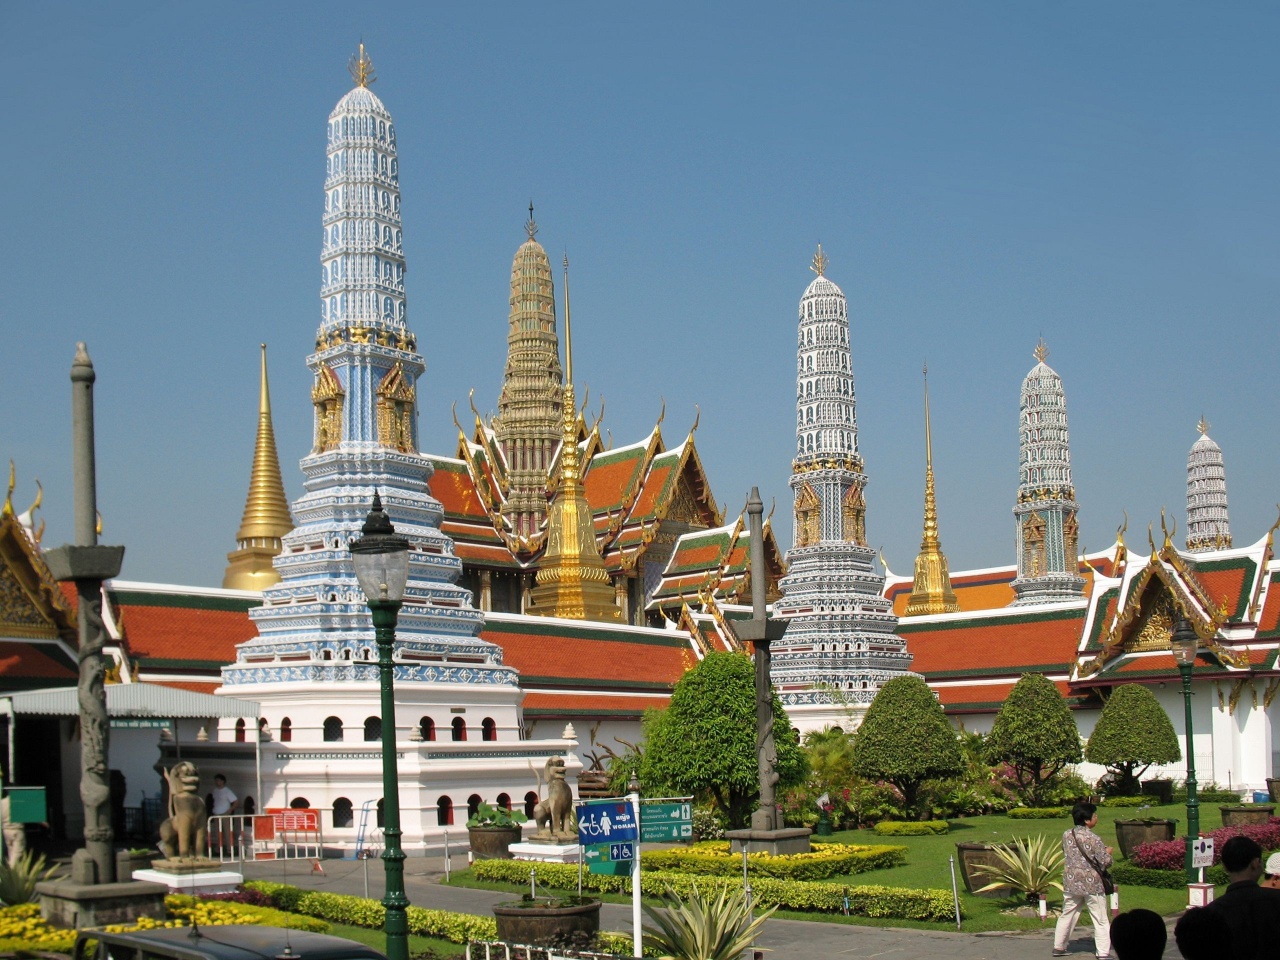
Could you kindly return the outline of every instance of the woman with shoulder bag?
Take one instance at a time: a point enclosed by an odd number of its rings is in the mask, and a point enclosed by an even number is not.
[[[1082,802],[1075,805],[1072,812],[1074,826],[1063,834],[1064,870],[1064,905],[1055,930],[1053,956],[1066,956],[1068,943],[1082,910],[1087,908],[1093,924],[1096,956],[1101,960],[1110,956],[1110,923],[1107,896],[1115,890],[1108,871],[1112,861],[1112,850],[1091,830],[1097,823],[1096,805]]]

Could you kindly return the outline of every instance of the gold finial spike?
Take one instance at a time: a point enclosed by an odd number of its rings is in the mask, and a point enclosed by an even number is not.
[[[525,226],[529,241],[533,240],[538,230],[538,226],[534,218],[534,205],[531,199],[528,209],[529,216]]]
[[[3,506],[0,510],[0,516],[14,516],[14,511],[12,501],[12,496],[16,486],[16,469],[14,460],[11,458],[7,493]]]
[[[1206,435],[1211,426],[1204,416],[1202,414],[1197,425],[1197,430],[1202,436]]]
[[[99,510],[96,514],[96,520],[95,531],[98,536],[101,537],[103,530],[103,517]]]
[[[824,276],[829,261],[823,252],[821,243],[819,241],[816,252],[812,260],[810,269],[819,277]]]
[[[927,470],[932,471],[931,448],[931,422],[927,378],[927,361],[923,368],[924,392],[925,418],[926,450],[926,460]]]
[[[565,313],[565,370],[566,384],[571,391],[573,381],[571,331],[570,322],[569,271],[569,262],[566,249],[563,258]]]
[[[352,78],[359,87],[366,87],[377,80],[371,60],[366,53],[365,46],[361,40],[357,54],[352,56],[349,61],[348,68]]]
[[[1034,352],[1035,359],[1040,363],[1046,362],[1049,352],[1047,345],[1042,336],[1038,342]]]

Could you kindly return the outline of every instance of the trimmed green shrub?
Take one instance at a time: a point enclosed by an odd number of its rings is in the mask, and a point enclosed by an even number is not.
[[[934,821],[882,821],[874,825],[875,834],[886,836],[911,836],[940,835],[948,833],[951,825],[943,819]]]
[[[748,870],[752,876],[768,876],[784,879],[810,881],[903,865],[906,861],[906,848],[901,846],[812,843],[812,853],[774,856],[758,853],[748,855]],[[669,871],[700,875],[741,877],[741,854],[731,854],[728,842],[702,842],[688,848],[646,852],[641,859],[642,869],[648,871]]]
[[[766,877],[752,878],[753,899],[758,907],[776,906],[785,909],[829,913],[842,913],[847,894],[850,915],[890,919],[954,922],[954,907],[951,890],[896,888],[876,885],[848,886],[837,883],[783,880]],[[695,886],[704,893],[714,889],[721,881],[714,877],[662,871],[641,873],[641,891],[644,896],[660,897],[668,887],[683,896]],[[509,860],[481,860],[472,865],[473,876],[485,881],[527,884],[529,875],[528,862]],[[576,890],[578,879],[577,864],[537,864],[538,885],[554,889]],[[582,888],[596,892],[630,893],[631,877],[585,873]]]
[[[1171,870],[1137,867],[1127,861],[1121,861],[1111,866],[1110,871],[1116,884],[1153,887],[1186,890],[1186,874],[1181,870]],[[1217,885],[1226,884],[1228,880],[1225,870],[1221,865],[1216,865],[1205,870],[1205,881]]]
[[[1084,759],[1108,768],[1114,791],[1120,795],[1133,795],[1139,793],[1139,777],[1153,764],[1172,764],[1183,758],[1174,729],[1167,714],[1149,688],[1138,684],[1124,684],[1115,688],[1106,703],[1084,750]]]
[[[1121,796],[1105,797],[1100,801],[1100,805],[1105,807],[1126,808],[1135,808],[1153,805],[1154,797],[1138,795],[1140,796]]]
[[[853,741],[853,771],[862,778],[889,781],[901,791],[907,810],[916,815],[921,785],[927,780],[949,777],[962,772],[963,762],[956,735],[937,698],[922,678],[911,675],[893,678],[883,685],[870,705]]]
[[[1043,795],[1050,783],[1068,764],[1080,762],[1082,754],[1077,728],[1069,707],[1054,683],[1042,675],[1028,673],[1021,677],[999,709],[987,742],[991,761],[1010,763],[1021,795],[1033,805],[1043,806]]]
[[[244,884],[244,888],[257,890],[269,896],[280,909],[330,921],[381,930],[385,920],[385,909],[379,901],[352,896],[303,890],[291,885],[266,881],[249,881]],[[464,943],[470,940],[495,940],[497,935],[496,920],[491,918],[409,906],[406,911],[410,933]],[[522,865],[525,880],[528,876],[528,865]],[[576,866],[574,866],[574,885],[576,889]],[[539,864],[539,877],[543,867]]]
[[[1007,811],[1007,816],[1013,819],[1056,819],[1065,817],[1069,815],[1069,810],[1065,807],[1016,807]]]

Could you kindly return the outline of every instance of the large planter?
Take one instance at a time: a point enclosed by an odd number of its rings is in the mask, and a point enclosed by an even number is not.
[[[1266,781],[1270,800],[1274,802],[1280,802],[1280,778],[1268,778]]]
[[[1121,856],[1128,860],[1137,846],[1145,843],[1175,839],[1176,821],[1171,819],[1135,819],[1131,820],[1116,820],[1115,825],[1117,843]]]
[[[1173,781],[1169,779],[1151,779],[1142,782],[1141,787],[1143,796],[1150,796],[1157,799],[1159,805],[1168,805],[1173,803]]]
[[[132,882],[134,870],[151,869],[153,857],[159,855],[148,852],[141,854],[134,854],[127,850],[116,851],[116,882]]]
[[[592,936],[599,932],[600,901],[595,900],[579,903],[566,903],[562,900],[540,899],[500,903],[493,907],[499,940],[508,943],[541,946],[565,944],[577,935]]]
[[[1252,805],[1224,806],[1219,807],[1221,813],[1223,826],[1242,826],[1252,824],[1266,824],[1274,814],[1276,806],[1268,804],[1250,804]]]
[[[522,828],[518,825],[511,826],[481,826],[468,828],[469,843],[473,859],[513,859],[508,847],[513,843],[518,843],[522,837]]]
[[[961,842],[956,844],[957,857],[966,891],[971,894],[986,897],[1000,898],[1009,896],[1015,892],[1012,887],[1004,886],[981,893],[976,892],[990,882],[988,878],[978,873],[975,868],[980,865],[998,866],[1002,863],[994,852],[995,845],[977,842]]]

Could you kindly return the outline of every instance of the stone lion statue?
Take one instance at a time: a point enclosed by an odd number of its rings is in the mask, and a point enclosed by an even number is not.
[[[168,818],[159,827],[159,846],[168,859],[202,857],[206,848],[207,825],[207,815],[204,802],[199,795],[199,771],[195,764],[188,761],[179,761],[165,773],[169,786]]]
[[[537,838],[548,839],[575,838],[568,828],[570,816],[573,810],[573,801],[572,792],[566,781],[566,766],[564,758],[560,756],[552,756],[546,761],[544,772],[547,794],[534,808],[534,819],[538,827]]]

